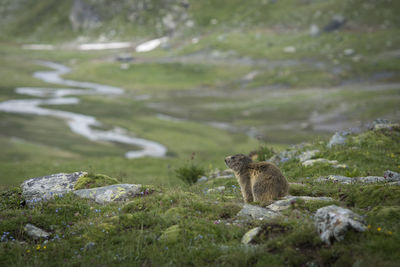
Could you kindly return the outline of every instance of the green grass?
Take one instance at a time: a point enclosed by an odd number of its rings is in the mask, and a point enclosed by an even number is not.
[[[360,262],[368,266],[395,266],[400,258],[397,253],[400,230],[398,219],[400,215],[399,186],[388,186],[384,184],[353,184],[349,185],[313,182],[312,178],[304,179],[305,172],[296,172],[300,167],[294,165],[295,160],[279,165],[290,181],[302,182],[304,186],[290,185],[290,195],[329,196],[335,200],[328,202],[310,202],[298,201],[283,213],[284,217],[266,221],[238,221],[234,219],[241,206],[242,199],[236,179],[212,179],[205,183],[191,186],[151,186],[148,195],[136,197],[125,203],[115,203],[102,206],[90,201],[68,194],[30,208],[20,206],[22,198],[18,189],[2,190],[0,232],[9,241],[1,243],[0,262],[7,265],[70,265],[79,264],[126,265],[137,264],[164,265],[168,264],[204,266],[209,265],[227,266],[262,265],[279,265],[300,266],[309,262],[321,265],[345,266]],[[359,135],[350,136],[348,144],[328,150],[320,141],[310,144],[302,149],[321,149],[321,156],[331,159],[335,158],[346,164],[357,164],[360,175],[378,175],[387,169],[396,170],[398,164],[400,131],[392,130],[368,131]],[[368,227],[368,231],[360,233],[349,231],[344,240],[329,246],[322,243],[315,230],[311,215],[319,208],[333,204],[345,207],[365,216]],[[47,244],[32,240],[22,231],[25,223],[32,223],[53,234]],[[261,226],[262,234],[254,240],[257,246],[244,246],[240,241],[245,232],[256,226]],[[328,174],[343,174],[339,169],[328,169],[322,165],[316,165],[310,168],[315,177]],[[207,189],[223,185],[227,188],[223,193],[206,193]],[[361,155],[371,156],[368,160],[353,154],[356,144]],[[89,242],[96,242],[95,246],[90,249],[85,248]],[[11,242],[12,238],[26,243]]]
[[[147,1],[144,10],[135,10],[143,1],[124,0],[112,5],[106,1],[90,2],[103,20],[101,28],[74,32],[67,19],[72,1],[56,4],[48,0],[29,2],[20,0],[26,4],[14,10],[1,9],[13,6],[7,1],[0,5],[0,101],[29,98],[15,93],[15,87],[58,87],[32,78],[33,72],[45,69],[33,63],[37,60],[55,61],[71,67],[70,79],[108,84],[126,89],[126,94],[114,97],[80,96],[80,104],[45,107],[95,116],[107,130],[117,126],[128,130],[131,135],[159,142],[168,148],[167,158],[124,159],[123,154],[135,147],[105,142],[92,142],[71,132],[65,122],[54,118],[0,113],[0,189],[0,235],[26,242],[0,242],[0,266],[57,266],[84,265],[129,266],[134,265],[217,266],[301,266],[314,263],[320,266],[395,266],[399,261],[399,191],[397,186],[323,183],[314,182],[316,178],[332,174],[352,177],[382,174],[387,169],[399,172],[400,140],[398,131],[379,131],[350,136],[346,145],[327,149],[326,142],[333,131],[342,127],[355,126],[382,117],[398,121],[400,87],[395,84],[387,87],[388,82],[399,82],[400,65],[396,57],[399,44],[399,1],[352,0],[326,1],[259,1],[253,0],[189,1],[188,16],[196,26],[187,29],[182,21],[166,46],[141,55],[132,49],[82,52],[63,45],[73,45],[79,35],[95,42],[101,34],[114,41],[127,40],[135,43],[172,33],[162,25],[162,17],[173,10],[175,5],[158,0]],[[248,153],[262,147],[259,151],[265,158],[293,143],[310,142],[298,151],[320,149],[319,156],[349,165],[347,169],[336,169],[324,164],[304,168],[295,158],[279,165],[288,180],[304,184],[290,186],[290,195],[331,196],[332,202],[298,202],[285,212],[284,218],[266,222],[248,222],[234,221],[242,200],[236,179],[210,180],[204,184],[189,186],[178,178],[175,169],[190,167],[190,158],[195,153],[196,166],[208,172],[226,168],[223,159],[229,154]],[[109,175],[119,182],[150,185],[152,194],[123,203],[103,206],[68,195],[29,209],[20,205],[22,199],[18,185],[28,178],[79,170]],[[320,207],[332,204],[343,206],[365,216],[369,229],[366,233],[349,232],[343,241],[328,247],[319,240],[310,217]],[[330,22],[334,14],[342,14],[348,22],[336,32],[309,37],[309,25],[316,24],[321,29]],[[43,241],[33,241],[22,231],[25,223],[32,223],[51,233],[52,240],[44,247]],[[264,231],[254,246],[242,246],[240,241],[245,232],[259,225]],[[55,43],[55,51],[30,51],[21,49],[22,43]],[[114,59],[121,53],[132,54],[135,59],[125,70]],[[94,176],[83,187],[110,183],[104,176]],[[225,185],[224,193],[206,194],[207,189]],[[252,81],[244,81],[243,77],[253,71],[259,72]],[[391,73],[389,78],[374,80],[375,75]],[[295,46],[296,53],[284,53],[286,46]],[[345,56],[343,51],[350,48],[356,52],[351,56]],[[93,249],[85,249],[87,242],[97,242]],[[163,119],[159,114],[170,116],[178,120]],[[193,37],[199,38],[197,45],[192,42]],[[138,15],[127,19],[134,11]],[[318,129],[322,124],[329,130]]]

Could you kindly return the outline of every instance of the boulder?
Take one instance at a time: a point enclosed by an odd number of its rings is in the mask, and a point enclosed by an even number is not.
[[[299,158],[300,162],[302,162],[312,159],[316,154],[320,152],[319,150],[309,150],[307,151],[303,152],[298,156],[298,160]]]
[[[209,189],[208,188],[207,193],[221,193],[225,191],[225,186],[220,186],[215,188]]]
[[[392,130],[396,128],[397,129],[399,129],[400,128],[400,124],[396,123],[393,123],[388,120],[384,119],[377,119],[373,121],[371,129],[374,130],[387,129]]]
[[[390,171],[386,171],[383,177],[379,176],[375,176],[357,177],[352,178],[344,176],[334,175],[330,175],[326,177],[321,177],[315,180],[317,182],[326,182],[330,181],[344,184],[361,183],[371,183],[388,182],[392,183],[394,185],[400,182],[400,174]]]
[[[332,148],[330,147],[337,145],[342,145],[346,143],[347,139],[347,135],[349,135],[349,133],[347,132],[336,132],[331,138],[327,145],[328,148]]]
[[[319,27],[317,26],[319,25],[313,24],[310,27],[309,31],[310,35],[310,36],[314,37],[319,35],[320,31]]]
[[[328,182],[328,181],[341,183],[344,184],[350,184],[355,182],[354,179],[349,177],[337,175],[330,175],[326,177],[321,177],[316,179],[315,181],[318,182]]]
[[[384,178],[388,180],[390,182],[396,182],[400,181],[400,173],[395,172],[388,170],[384,172]]]
[[[260,220],[266,220],[274,218],[281,216],[279,212],[264,208],[261,207],[248,204],[244,204],[242,210],[236,215],[247,219]]]
[[[307,160],[303,162],[302,161],[302,165],[306,167],[311,166],[312,166],[317,163],[326,163],[334,165],[338,164],[338,161],[334,160],[330,160],[321,158],[317,159]]]
[[[351,211],[352,210],[342,208],[335,205],[324,207],[317,210],[315,214],[314,219],[315,225],[322,241],[329,245],[335,240],[340,241],[344,239],[345,234],[349,229],[353,229],[360,232],[365,231],[367,228],[365,224],[364,219],[359,215]]]
[[[333,199],[329,197],[319,197],[301,196],[287,196],[280,200],[276,201],[266,207],[270,210],[275,211],[281,211],[289,208],[292,204],[293,203],[298,200],[302,200],[306,202],[313,201],[333,201]]]
[[[40,239],[42,238],[47,239],[49,238],[50,234],[43,230],[31,224],[26,224],[24,228],[25,233],[29,236],[35,240]]]
[[[79,178],[88,174],[85,172],[75,172],[68,174],[64,173],[60,173],[42,177],[32,178],[25,181],[21,184],[22,195],[26,201],[27,205],[31,206],[40,201],[50,199],[57,195],[61,196],[64,194],[73,190],[75,184]]]
[[[74,194],[82,198],[87,198],[95,201],[100,204],[104,204],[110,202],[127,200],[128,198],[133,197],[142,193],[140,192],[141,188],[141,184],[117,184],[101,187],[89,189],[83,189],[74,191]]]
[[[69,15],[69,19],[72,27],[74,31],[76,31],[82,29],[90,29],[98,27],[101,25],[101,21],[100,17],[96,12],[94,8],[85,1],[79,0],[74,0]]]
[[[241,242],[242,243],[247,245],[251,243],[256,236],[261,232],[262,228],[261,227],[257,227],[250,230],[242,237]]]
[[[208,177],[204,176],[203,176],[199,178],[196,183],[203,183],[208,181]]]

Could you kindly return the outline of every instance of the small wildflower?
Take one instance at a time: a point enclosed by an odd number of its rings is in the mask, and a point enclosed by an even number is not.
[[[214,220],[214,224],[220,224],[221,221],[220,220],[216,220],[215,222]]]
[[[43,249],[46,249],[47,247],[48,246],[43,246]]]
[[[36,250],[40,250],[41,246],[39,245],[37,245],[36,248]]]
[[[29,248],[26,252],[29,253],[31,252]]]
[[[392,231],[388,231],[387,234],[392,235],[393,234]]]
[[[369,228],[367,229],[371,229],[371,225],[366,226]]]
[[[379,232],[383,229],[380,227],[378,227],[377,230]]]

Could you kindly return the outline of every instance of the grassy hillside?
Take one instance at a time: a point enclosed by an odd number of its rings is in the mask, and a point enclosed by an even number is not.
[[[236,179],[212,179],[203,184],[175,187],[147,186],[142,190],[151,193],[136,197],[129,202],[100,205],[90,201],[79,199],[72,194],[29,208],[19,206],[21,199],[18,188],[2,192],[0,230],[3,236],[0,245],[0,263],[9,266],[42,266],[87,265],[92,264],[110,266],[154,266],[165,265],[184,266],[191,265],[242,266],[246,265],[267,266],[302,266],[309,263],[315,266],[350,266],[356,263],[365,266],[396,266],[399,260],[398,254],[400,233],[399,216],[399,186],[383,184],[358,184],[318,183],[315,178],[328,175],[347,175],[351,177],[370,175],[381,175],[388,169],[399,171],[400,141],[400,131],[386,129],[349,136],[346,145],[326,149],[326,142],[317,141],[299,146],[294,152],[320,149],[320,156],[348,165],[348,169],[340,170],[325,164],[317,164],[311,167],[305,167],[295,158],[279,165],[290,182],[297,182],[290,185],[290,194],[297,196],[330,196],[334,200],[329,202],[296,202],[279,218],[265,221],[237,219],[236,214],[241,208],[242,199]],[[349,231],[344,240],[328,246],[321,241],[314,227],[312,216],[317,209],[332,204],[348,208],[365,217],[368,227],[366,232],[360,233]],[[50,242],[32,241],[23,230],[25,223],[32,223],[51,233]],[[255,241],[257,245],[244,245],[239,241],[246,232],[256,226],[261,226],[265,233]],[[221,193],[208,193],[207,189],[223,185],[226,189]]]

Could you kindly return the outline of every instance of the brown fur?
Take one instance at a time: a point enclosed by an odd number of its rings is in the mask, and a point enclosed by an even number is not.
[[[251,159],[247,156],[242,154],[232,156],[228,156],[225,160],[226,165],[234,171],[239,183],[244,200],[247,203],[255,201],[265,205],[266,204],[270,204],[272,201],[287,195],[288,193],[288,182],[276,165],[268,162],[261,162],[253,163]]]

